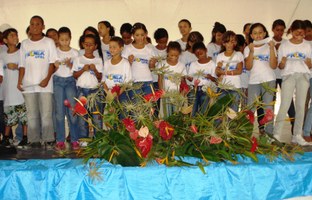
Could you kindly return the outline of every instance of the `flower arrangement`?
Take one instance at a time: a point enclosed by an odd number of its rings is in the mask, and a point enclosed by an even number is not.
[[[271,160],[280,155],[287,159],[293,160],[296,153],[302,153],[302,149],[298,146],[280,143],[271,136],[267,134],[256,137],[253,133],[254,114],[251,110],[251,106],[244,108],[239,112],[235,112],[228,106],[233,102],[233,98],[230,94],[220,98],[214,88],[208,87],[204,88],[209,100],[208,106],[204,112],[191,116],[192,105],[188,105],[186,95],[192,90],[183,82],[177,82],[178,86],[178,91],[165,91],[152,89],[152,94],[143,96],[139,94],[134,94],[134,98],[130,100],[121,102],[118,98],[120,87],[127,93],[137,90],[137,88],[129,83],[122,84],[109,91],[105,91],[106,95],[104,102],[105,104],[105,113],[98,113],[102,116],[106,129],[96,127],[98,131],[90,143],[79,151],[79,155],[87,161],[92,158],[100,158],[114,164],[119,164],[123,166],[145,166],[147,163],[156,161],[160,164],[164,164],[168,166],[188,166],[194,164],[185,162],[184,157],[194,157],[199,158],[203,161],[196,164],[200,166],[207,164],[211,161],[219,162],[222,161],[228,161],[236,163],[239,157],[249,157],[257,162],[257,154],[262,154],[267,156]],[[176,106],[176,112],[169,116],[160,117],[154,115],[155,109],[159,109],[156,105],[156,100],[166,98]],[[266,110],[265,115],[261,123],[266,123],[274,117],[272,110]],[[97,98],[97,93],[95,95],[88,97],[88,102],[94,102],[93,98]],[[256,102],[253,106],[263,106]],[[102,94],[102,88],[100,88],[98,94]],[[217,87],[223,87],[220,83]],[[85,101],[83,105],[89,105]]]

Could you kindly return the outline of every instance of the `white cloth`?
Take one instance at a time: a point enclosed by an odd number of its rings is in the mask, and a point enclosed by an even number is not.
[[[184,51],[184,53],[183,51],[179,58],[179,61],[183,63],[185,66],[188,73],[189,70],[189,66],[190,68],[191,63],[198,60],[196,56],[194,56],[196,55],[188,51]]]
[[[209,44],[208,42],[207,49],[207,56],[212,58],[213,61],[216,62],[217,55],[219,54],[221,50],[221,46],[211,42]]]
[[[102,82],[105,82],[109,89],[110,89],[116,85],[117,85],[128,82],[132,80],[131,68],[129,63],[127,59],[123,58],[122,59],[119,63],[118,63],[114,65],[111,63],[111,59],[107,61],[105,61],[104,66],[104,70],[103,75]]]
[[[70,58],[72,63],[75,58],[78,57],[78,52],[77,50],[72,48],[68,51],[63,51],[58,48],[57,49],[57,61],[61,62],[60,63],[59,67],[55,73],[54,74],[54,75],[65,78],[67,77],[71,77],[72,75],[72,71],[65,63],[65,59],[66,59]]]
[[[162,50],[157,49],[154,45],[154,51],[156,56],[158,60],[157,66],[163,66],[165,63],[167,55],[166,49]],[[158,82],[158,74],[152,73],[153,78],[153,82]]]
[[[45,79],[48,74],[50,64],[54,64],[57,59],[57,53],[54,41],[51,39],[44,36],[41,40],[37,41],[33,41],[29,39],[22,41],[20,51],[20,58],[19,67],[25,68],[25,73],[22,84],[23,84],[24,93],[47,92],[53,93],[53,82],[51,78],[48,84],[45,88],[39,86],[39,83],[44,79]]]
[[[11,53],[3,52],[0,57],[0,58],[3,62],[2,66],[1,64],[1,69],[3,69],[3,81],[2,86],[3,88],[4,106],[9,106],[20,105],[24,103],[24,99],[21,91],[17,89],[17,86],[19,73],[18,69],[12,70],[7,68],[7,64],[12,63],[16,64],[18,65],[20,57],[20,51],[18,50],[17,52]]]
[[[310,71],[308,67],[305,63],[306,58],[311,58],[312,51],[311,46],[308,42],[304,40],[302,43],[298,44],[294,44],[292,43],[288,40],[280,45],[278,52],[278,63],[280,63],[283,57],[287,57],[287,61],[285,67],[281,72],[282,77],[292,74],[296,73],[306,73],[310,74]]]
[[[164,88],[166,91],[169,90],[179,90],[180,83],[174,83],[173,81],[173,77],[175,74],[179,74],[182,76],[180,77],[187,75],[187,73],[185,67],[183,63],[179,62],[175,65],[169,65],[166,60],[164,63],[167,67],[168,65],[168,73],[165,74],[163,82]]]
[[[196,72],[197,73],[202,70],[205,75],[209,74],[214,77],[216,77],[215,73],[216,65],[214,61],[212,60],[211,59],[208,63],[202,64],[201,64],[197,61],[192,62],[189,69],[188,76],[193,77],[193,79],[191,83],[191,85],[194,85],[194,81],[197,79],[200,81],[198,85],[199,86],[208,86],[212,84],[214,84],[211,80],[206,78],[202,76],[196,76]]]
[[[253,64],[252,68],[250,72],[249,84],[258,84],[271,81],[276,79],[276,77],[274,71],[275,70],[270,67],[270,48],[268,44],[265,44],[259,47],[254,47],[254,53]],[[244,49],[244,55],[246,59],[249,56],[250,50],[248,46]],[[275,53],[276,55],[276,50]]]
[[[243,68],[242,73],[240,76],[241,82],[241,88],[248,88],[250,73],[250,71],[246,69],[245,65],[245,61],[243,64]]]
[[[140,49],[135,48],[132,44],[128,46],[127,46],[122,53],[122,56],[127,59],[130,55],[134,55],[134,60],[131,66],[132,75],[134,82],[142,82],[153,81],[153,79],[151,71],[149,68],[149,61],[153,56],[154,58],[155,54],[154,49],[147,45],[146,44],[144,48]]]
[[[281,75],[281,71],[278,67],[274,70],[276,77],[276,79],[281,79],[282,78]],[[274,39],[273,37],[272,40],[273,41],[275,46],[278,44],[280,44],[288,40],[285,39],[283,37],[281,41],[279,41],[274,40]]]
[[[103,55],[103,60],[106,61],[110,59],[112,58],[110,57],[112,57],[110,52],[109,49],[109,44],[105,44],[102,40],[101,42],[101,47]]]
[[[75,72],[75,71],[79,71],[87,64],[94,64],[96,68],[99,73],[103,73],[103,68],[102,59],[97,57],[91,59],[84,56],[78,56],[80,57],[76,57],[74,60],[72,71]],[[76,83],[78,87],[92,89],[97,87],[99,83],[94,71],[90,70],[88,71],[84,71],[81,75],[77,80],[77,83]]]
[[[185,51],[187,42],[182,41],[181,37],[180,39],[176,40],[176,42],[178,42],[180,44],[182,51]]]
[[[242,62],[244,61],[244,57],[241,52],[234,51],[233,53],[234,53],[233,57],[229,56],[225,56],[224,52],[218,54],[216,61],[217,65],[219,62],[223,62],[222,68],[224,71],[227,67],[227,71],[232,71],[237,69],[237,65]],[[241,88],[241,79],[240,75],[225,75],[222,80],[222,83],[225,84],[229,84],[233,86],[235,88]],[[230,61],[230,57],[231,59]]]
[[[7,51],[8,47],[4,44],[0,45],[0,54]]]

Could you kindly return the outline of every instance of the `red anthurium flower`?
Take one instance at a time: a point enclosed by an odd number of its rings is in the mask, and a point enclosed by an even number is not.
[[[249,120],[251,124],[254,124],[255,119],[254,114],[253,112],[249,110],[246,110],[242,112],[248,113],[247,114],[247,116],[246,116],[248,120]]]
[[[172,138],[174,132],[174,128],[169,123],[165,121],[161,121],[159,125],[159,133],[160,135],[163,140],[168,140]]]
[[[111,93],[117,93],[115,94],[120,95],[120,91],[121,89],[119,85],[115,85],[111,90]]]
[[[257,139],[254,137],[252,137],[252,146],[250,150],[253,154],[256,150],[258,146]]]
[[[131,133],[136,131],[135,124],[135,123],[132,119],[128,118],[126,118],[122,120],[123,123],[128,131]]]
[[[159,97],[160,99],[161,97],[164,93],[164,91],[162,90],[158,90],[154,92],[155,93],[148,94],[144,96],[144,99],[149,102],[150,101],[154,101],[154,102],[158,101]]]
[[[64,102],[64,106],[70,108],[71,110],[71,105],[69,100],[67,99],[65,99]]]
[[[143,157],[146,158],[152,147],[153,141],[151,136],[147,136],[149,137],[143,138],[141,137],[136,140],[136,142],[135,142],[137,147],[140,151]]]
[[[199,133],[198,132],[198,128],[197,130],[196,124],[195,126],[194,124],[190,126],[191,131],[195,134]]]
[[[133,131],[135,132],[130,132],[130,134],[129,134],[131,139],[134,140],[136,140],[137,139],[139,135],[138,130]]]
[[[87,103],[87,98],[85,96],[81,96],[80,98],[79,96],[79,101],[84,105],[88,104]]]
[[[199,85],[200,81],[201,80],[197,79],[194,81],[194,86],[197,87]]]
[[[211,137],[209,142],[211,143],[209,144],[218,144],[222,142],[223,141],[222,138],[219,137],[215,137],[213,136]]]
[[[260,125],[263,125],[273,120],[274,118],[274,114],[272,110],[273,109],[266,109],[265,114],[261,120],[259,122]]]
[[[180,86],[180,91],[179,89],[180,93],[185,94],[187,94],[189,92],[190,88],[187,84],[186,81],[181,81]]]
[[[76,105],[75,105],[73,110],[74,114],[78,114],[82,116],[86,115],[88,112],[86,108],[83,106],[85,105],[83,105],[78,102],[77,101]]]

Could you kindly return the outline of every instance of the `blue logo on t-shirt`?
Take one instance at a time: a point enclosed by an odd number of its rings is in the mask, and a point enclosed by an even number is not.
[[[45,57],[45,51],[43,50],[34,50],[32,51],[31,51],[27,53],[26,53],[25,57],[27,58],[28,57],[33,57],[37,59],[44,59]]]
[[[114,83],[123,83],[123,75],[119,74],[108,74],[110,75],[106,75],[106,78],[109,80],[113,80]]]
[[[259,54],[261,55],[256,55],[254,56],[254,60],[265,61],[269,61],[269,55],[263,55]]]
[[[148,59],[140,58],[135,58],[134,60],[135,62],[139,62],[143,64],[148,64],[149,59],[148,61]]]
[[[299,52],[294,52],[296,53],[291,53],[287,55],[287,58],[296,59],[300,59],[304,60],[306,57],[307,56],[303,53]]]

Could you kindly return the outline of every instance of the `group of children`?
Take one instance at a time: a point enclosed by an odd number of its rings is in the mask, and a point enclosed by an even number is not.
[[[46,36],[41,32],[45,29],[44,20],[39,16],[32,16],[28,30],[29,39],[23,40],[19,48],[18,34],[15,29],[9,28],[2,32],[2,37],[5,45],[0,56],[0,79],[3,97],[0,101],[4,106],[5,126],[3,133],[2,144],[6,146],[10,145],[9,138],[11,127],[19,123],[22,127],[23,136],[17,146],[23,146],[29,143],[32,148],[39,148],[43,144],[61,150],[65,149],[65,115],[68,121],[70,134],[71,147],[75,150],[79,148],[78,139],[89,136],[87,123],[78,116],[72,114],[71,109],[63,103],[67,99],[71,105],[75,104],[75,98],[92,94],[98,91],[98,87],[104,87],[104,91],[112,90],[115,85],[130,82],[141,87],[135,93],[143,95],[152,93],[154,89],[161,89],[167,91],[179,91],[180,84],[173,80],[173,74],[180,74],[180,83],[184,83],[195,89],[187,94],[189,101],[193,106],[191,116],[206,110],[208,103],[207,88],[215,88],[221,97],[231,93],[234,101],[230,108],[236,111],[257,101],[261,101],[261,108],[252,108],[254,112],[258,111],[259,121],[264,114],[273,109],[274,93],[269,92],[267,88],[275,88],[277,83],[282,87],[281,93],[281,105],[274,126],[272,121],[267,122],[259,127],[260,131],[272,134],[280,141],[282,133],[282,127],[288,110],[293,126],[293,142],[302,145],[309,145],[312,140],[310,135],[312,124],[312,105],[308,110],[304,124],[306,98],[308,89],[312,83],[310,76],[312,50],[311,41],[311,35],[312,25],[310,21],[294,20],[287,33],[291,35],[289,40],[282,39],[286,26],[282,19],[274,21],[272,28],[274,35],[271,39],[266,28],[262,23],[246,24],[244,28],[245,37],[226,30],[223,24],[216,22],[213,29],[211,42],[207,45],[203,43],[204,39],[201,33],[192,30],[191,22],[183,18],[178,24],[182,38],[175,41],[169,41],[168,32],[163,28],[158,28],[153,35],[157,45],[152,46],[146,26],[140,22],[133,25],[126,23],[120,27],[120,37],[115,36],[114,27],[107,21],[99,21],[97,29],[93,27],[87,27],[80,38],[79,43],[81,49],[78,51],[70,47],[71,35],[70,29],[62,26],[59,30],[48,29]],[[151,71],[160,66],[166,66],[170,74],[155,75]],[[170,115],[176,110],[173,104],[165,103],[166,114]],[[95,115],[92,119],[100,128],[102,124],[101,117]],[[122,90],[118,98],[122,101],[130,98]],[[295,106],[296,110],[295,115],[291,104],[294,92],[296,96]],[[103,105],[98,102],[97,111],[103,112]],[[246,98],[240,96],[241,92],[245,94]],[[224,84],[228,87],[217,87]]]

